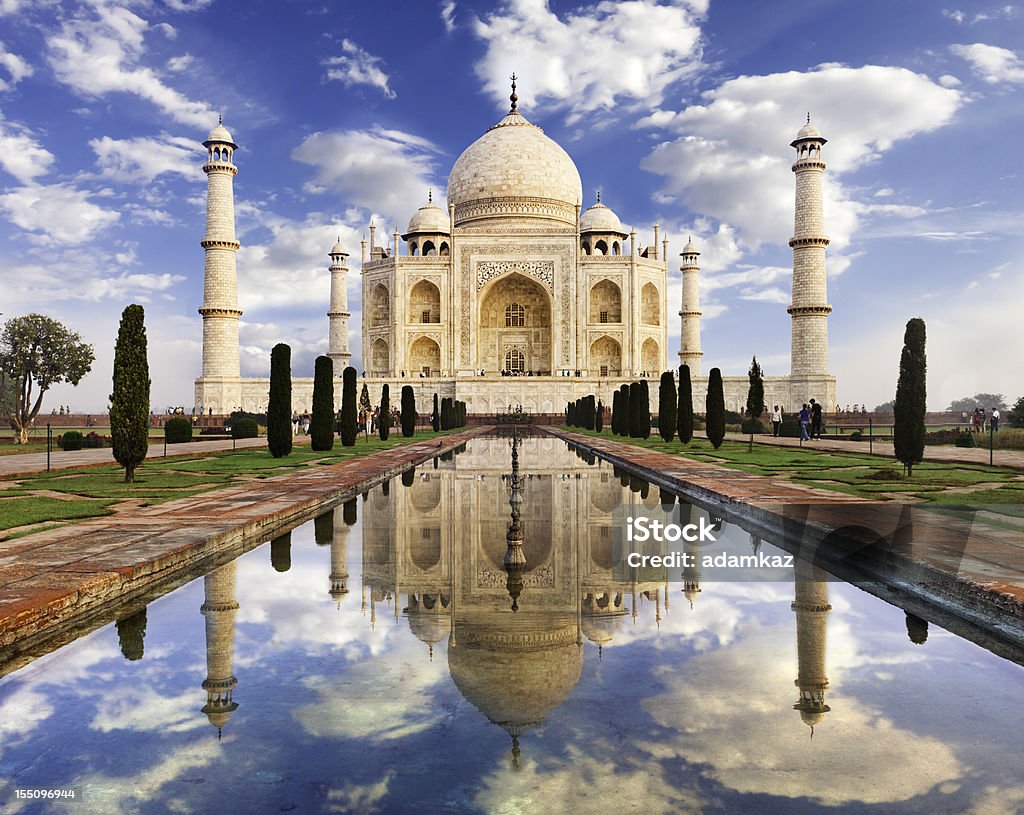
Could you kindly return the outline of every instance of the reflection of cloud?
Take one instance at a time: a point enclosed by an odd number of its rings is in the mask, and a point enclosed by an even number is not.
[[[663,668],[659,678],[669,689],[644,701],[643,706],[658,723],[679,732],[680,739],[666,742],[686,761],[707,765],[707,774],[739,792],[810,798],[834,805],[852,801],[876,803],[903,801],[932,789],[936,784],[961,778],[963,770],[949,746],[938,739],[899,729],[877,709],[833,693],[830,698],[833,708],[814,741],[794,710],[778,700],[795,700],[797,691],[793,684],[795,665],[791,655],[778,653],[777,638],[762,630],[756,637],[743,638],[726,651],[716,651],[690,659],[684,673]]]
[[[379,806],[381,800],[388,794],[390,782],[395,776],[394,771],[388,771],[380,781],[369,785],[361,785],[347,784],[339,790],[332,790],[328,792],[328,801],[325,811],[346,813],[357,812],[369,815],[382,811]]]
[[[54,708],[46,695],[35,688],[20,687],[0,702],[0,757],[8,749],[25,740],[28,735],[53,714]]]
[[[118,730],[180,732],[203,727],[207,722],[196,715],[197,695],[192,690],[175,697],[163,696],[152,687],[118,686],[112,690],[104,693],[96,701],[97,712],[89,726],[104,732]],[[153,655],[146,654],[151,660]]]
[[[434,687],[447,678],[447,665],[441,659],[410,672],[403,671],[396,660],[387,666],[369,661],[347,668],[343,684],[335,676],[316,676],[308,678],[302,683],[317,695],[317,701],[296,709],[292,714],[308,734],[320,738],[368,739],[374,741],[406,738],[435,726],[446,714],[434,706]]]

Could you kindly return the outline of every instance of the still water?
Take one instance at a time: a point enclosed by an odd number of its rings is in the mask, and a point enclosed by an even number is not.
[[[515,484],[524,566],[505,569],[510,522],[510,446],[505,439],[476,439],[461,454],[416,469],[150,603],[148,607],[36,660],[0,681],[0,812],[147,813],[322,812],[591,813],[1008,813],[1024,811],[1024,668],[807,566],[786,582],[703,582],[700,573],[638,583],[612,577],[612,514],[624,504],[658,504],[658,490],[625,486],[607,463],[587,464],[552,437],[523,441]],[[76,801],[26,802],[11,799],[13,787],[77,787]],[[746,532],[725,523],[720,531],[749,540]]]

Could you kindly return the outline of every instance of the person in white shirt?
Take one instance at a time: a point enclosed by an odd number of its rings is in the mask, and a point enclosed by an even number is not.
[[[771,420],[773,424],[773,436],[777,437],[780,435],[780,431],[782,420],[782,412],[779,406],[775,404],[771,416]]]
[[[998,431],[998,426],[1000,417],[1000,413],[997,407],[993,407],[990,416],[990,420],[991,428],[993,432]]]

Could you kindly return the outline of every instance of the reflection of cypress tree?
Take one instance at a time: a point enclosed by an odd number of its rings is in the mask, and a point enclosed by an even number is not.
[[[412,467],[401,474],[401,482],[404,487],[410,487],[413,485],[415,477],[415,467]]]
[[[667,511],[671,510],[675,503],[676,496],[672,493],[663,487],[659,488],[661,506]]]
[[[358,503],[356,498],[352,498],[343,505],[343,519],[346,526],[354,526],[357,521],[357,509]]]
[[[389,478],[381,482],[381,487],[382,495],[386,497],[390,495],[390,487],[391,479]]]
[[[911,642],[917,645],[921,645],[925,643],[928,637],[928,621],[906,611],[906,625],[908,636]]]
[[[116,628],[119,640],[120,649],[125,659],[131,661],[142,660],[144,653],[144,639],[147,623],[147,610],[144,606],[140,611],[116,621]]]
[[[333,534],[333,509],[314,518],[314,535],[315,541],[318,546],[324,546],[332,544]]]
[[[271,541],[271,562],[274,569],[278,572],[286,572],[290,569],[291,563],[291,532],[287,532]]]
[[[439,468],[439,461],[438,457],[435,456],[433,459],[433,469],[436,470]]]
[[[623,470],[621,470],[619,474],[619,479],[621,487],[630,487],[631,481],[631,477],[629,473]]]
[[[644,480],[638,476],[630,474],[629,477],[629,487],[632,492],[640,493],[646,484]]]

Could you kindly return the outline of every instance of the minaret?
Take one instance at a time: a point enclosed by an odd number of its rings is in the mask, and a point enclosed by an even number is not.
[[[334,523],[331,551],[330,595],[339,605],[349,591],[347,585],[349,575],[347,565],[347,549],[350,530],[349,525],[345,523],[343,507],[338,506],[334,511],[333,517]]]
[[[351,357],[348,338],[348,323],[350,316],[347,300],[347,272],[346,259],[348,255],[341,243],[339,237],[338,241],[328,254],[331,260],[329,269],[331,274],[330,309],[328,313],[329,321],[329,343],[327,356],[332,359],[335,376],[340,376],[341,371],[348,365]]]
[[[825,703],[825,692],[829,684],[825,671],[827,617],[832,608],[829,603],[827,582],[823,570],[806,561],[797,560],[795,576],[795,599],[791,606],[796,615],[796,624],[798,659],[798,676],[794,684],[800,689],[800,698],[793,708],[800,711],[802,721],[813,729],[831,708]]]
[[[236,257],[240,245],[236,238],[233,197],[233,178],[238,171],[232,161],[237,146],[220,121],[203,143],[209,153],[202,169],[208,178],[206,233],[201,245],[205,251],[204,286],[203,304],[199,311],[203,318],[202,378],[208,380],[201,389],[197,386],[197,402],[213,409],[215,413],[226,413],[238,407],[240,367],[238,329],[241,311],[238,307]]]
[[[701,318],[699,291],[699,252],[690,238],[683,250],[681,269],[683,281],[681,309],[679,313],[681,320],[680,351],[679,350],[680,364],[689,366],[691,377],[702,377]]]
[[[790,145],[796,149],[797,158],[791,169],[795,174],[795,230],[789,244],[793,252],[792,303],[787,310],[792,318],[791,376],[800,377],[828,376],[828,341],[827,320],[832,308],[827,302],[825,252],[830,240],[824,235],[823,216],[822,176],[826,166],[821,157],[821,148],[827,142],[811,122],[809,113],[806,122]]]
[[[233,674],[233,656],[235,617],[240,605],[236,602],[236,562],[232,561],[208,574],[204,577],[205,600],[200,610],[205,619],[207,663],[207,677],[202,684],[202,688],[207,691],[207,703],[202,709],[211,723],[218,728],[218,738],[222,728],[238,706],[232,699],[233,690],[237,685],[237,680]]]

